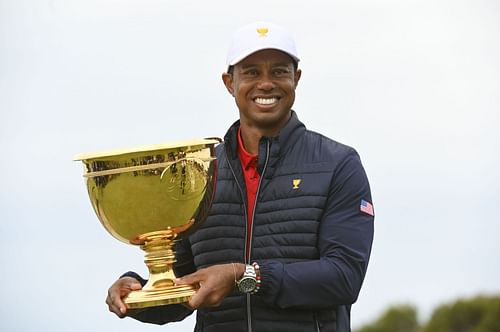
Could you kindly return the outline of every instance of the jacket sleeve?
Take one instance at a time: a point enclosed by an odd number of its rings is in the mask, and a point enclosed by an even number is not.
[[[162,325],[171,322],[180,321],[189,316],[193,311],[189,309],[181,304],[170,304],[172,305],[159,306],[142,309],[133,310],[129,313],[129,317],[133,318],[142,322]],[[174,271],[176,276],[179,277],[193,272],[196,270],[194,264],[189,242],[187,238],[176,243],[175,248],[177,261],[174,265]],[[122,276],[128,276],[136,278],[144,287],[147,281],[134,272],[127,272]]]
[[[342,305],[348,305],[356,302],[366,271],[372,245],[374,226],[374,220],[373,211],[363,212],[360,208],[362,199],[371,205],[372,201],[368,180],[358,155],[355,151],[351,150],[335,169],[329,190],[329,194],[320,224],[317,244],[320,258],[316,260],[286,264],[278,261],[269,261],[259,262],[262,279],[261,290],[257,294],[265,303],[282,308],[297,308],[324,309]]]

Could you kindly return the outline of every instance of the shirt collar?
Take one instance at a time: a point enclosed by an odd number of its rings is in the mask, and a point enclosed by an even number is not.
[[[237,136],[238,142],[238,155],[239,157],[241,162],[245,169],[247,169],[251,167],[256,167],[258,158],[258,155],[253,155],[248,152],[244,147],[244,145],[241,136],[241,131],[239,127],[238,130]]]

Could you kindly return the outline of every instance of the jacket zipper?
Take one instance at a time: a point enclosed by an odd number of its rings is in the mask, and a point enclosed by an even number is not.
[[[259,182],[256,193],[256,197],[254,201],[254,203],[252,217],[249,240],[248,247],[249,245],[248,251],[248,257],[245,257],[246,264],[250,264],[250,260],[252,248],[252,243],[253,233],[255,214],[257,202],[257,199],[259,195],[262,182],[265,172],[266,171],[269,159],[270,146],[269,141],[267,141],[266,152],[266,157],[264,165],[261,176],[260,177]],[[247,251],[245,247],[245,252],[247,252]]]
[[[260,177],[258,186],[257,188],[256,197],[253,208],[251,227],[250,230],[249,243],[246,242],[247,237],[245,233],[245,264],[249,264],[250,259],[251,255],[251,246],[253,234],[254,221],[255,215],[255,211],[257,203],[257,198],[259,194],[262,181],[263,178],[268,165],[270,145],[269,141],[267,141],[266,152],[266,157],[262,173]],[[252,332],[251,311],[251,303],[250,294],[246,294],[247,310],[247,324],[248,332]],[[243,199],[244,210],[245,222],[248,218],[246,211],[246,207],[245,196],[241,187],[239,183],[233,168],[230,162],[229,163],[230,169],[235,179],[241,195]],[[246,255],[247,249],[248,245],[248,258]]]
[[[316,330],[316,332],[321,332],[320,329],[319,322],[317,318],[317,316],[318,315],[314,314],[314,319]]]

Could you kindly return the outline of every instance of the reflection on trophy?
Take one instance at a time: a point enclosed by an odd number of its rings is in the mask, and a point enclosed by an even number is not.
[[[197,140],[168,144],[147,146],[139,148],[77,155],[74,159],[83,161],[85,172],[84,176],[92,205],[99,219],[108,232],[119,240],[129,244],[138,245],[145,251],[145,262],[149,270],[149,280],[142,290],[131,292],[124,301],[131,309],[185,302],[196,292],[192,286],[177,286],[172,282],[175,277],[172,267],[176,260],[173,248],[174,242],[186,234],[204,220],[210,207],[215,189],[215,145],[221,141],[217,139],[201,139]]]

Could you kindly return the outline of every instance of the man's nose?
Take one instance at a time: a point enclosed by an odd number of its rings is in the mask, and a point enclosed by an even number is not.
[[[258,83],[257,88],[266,91],[274,89],[276,85],[275,84],[269,74],[262,74]]]

